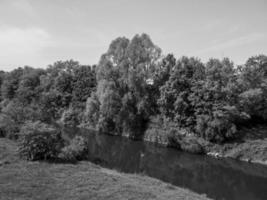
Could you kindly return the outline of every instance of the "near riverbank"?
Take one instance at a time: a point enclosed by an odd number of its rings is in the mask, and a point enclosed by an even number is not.
[[[243,128],[240,132],[241,138],[238,139],[230,143],[228,143],[220,145],[213,145],[209,150],[208,154],[211,155],[218,157],[226,157],[240,160],[255,163],[264,164],[262,165],[267,165],[267,127],[265,126],[256,126],[258,127],[248,128]]]
[[[222,144],[218,144],[209,142],[201,138],[188,134],[182,132],[177,132],[174,134],[170,134],[171,127],[165,127],[160,124],[155,123],[151,123],[149,127],[144,136],[145,141],[154,143],[174,148],[191,153],[204,154],[218,158],[231,158],[243,161],[262,164],[267,165],[267,125],[260,125],[255,127],[251,127],[243,128],[238,132],[239,137],[230,142],[226,142]],[[172,135],[171,136],[171,140],[168,136]]]
[[[164,183],[158,180],[140,175],[134,175],[126,174],[103,168],[89,162],[80,162],[77,164],[59,164],[43,162],[30,162],[22,160],[16,155],[17,143],[0,137],[0,199],[4,200],[19,199],[24,200],[59,199],[70,200],[79,199],[112,199],[116,200],[125,199],[182,199],[195,200],[193,199],[203,200],[208,198],[185,189],[180,188],[169,184]]]

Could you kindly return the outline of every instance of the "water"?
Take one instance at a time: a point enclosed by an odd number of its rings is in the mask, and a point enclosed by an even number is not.
[[[86,130],[71,130],[65,130],[65,136],[70,138],[77,134],[87,135],[89,146],[88,159],[93,162],[105,167],[128,173],[141,173],[164,181],[180,187],[187,188],[201,194],[207,194],[207,196],[216,199],[263,200],[267,200],[267,167],[265,166],[227,159],[217,159],[206,156],[194,155],[172,149],[157,146],[152,144],[139,141],[132,141],[126,138],[90,133]]]

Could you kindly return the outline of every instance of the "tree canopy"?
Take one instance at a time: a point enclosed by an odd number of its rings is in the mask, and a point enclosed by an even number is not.
[[[101,132],[117,135],[125,135],[132,138],[141,138],[153,118],[159,118],[163,119],[176,128],[186,130],[187,133],[193,134],[213,142],[222,142],[230,140],[236,136],[239,128],[247,124],[266,122],[267,118],[267,56],[261,55],[250,57],[244,65],[236,66],[229,58],[217,59],[213,58],[204,63],[199,58],[183,56],[177,59],[173,54],[162,55],[161,49],[155,45],[147,34],[136,35],[131,39],[120,37],[112,41],[108,49],[101,57],[97,65],[82,65],[75,60],[58,61],[44,69],[34,68],[26,66],[18,68],[10,72],[0,71],[0,102],[1,112],[13,122],[19,124],[26,120],[33,120],[50,121],[59,120],[63,123],[73,126],[81,124],[94,128]]]

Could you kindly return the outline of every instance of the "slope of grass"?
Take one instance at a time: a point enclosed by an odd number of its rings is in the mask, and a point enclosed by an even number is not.
[[[76,200],[74,199],[84,200],[88,199],[92,200],[97,199],[97,200],[106,199],[114,200],[137,199],[176,199],[174,200],[185,199],[189,200],[198,199],[208,199],[203,195],[198,195],[188,190],[179,188],[152,178],[139,175],[133,175],[121,173],[111,170],[102,168],[89,162],[80,162],[77,164],[61,164],[42,162],[29,162],[20,160],[16,154],[17,144],[7,139],[0,138],[0,200],[11,200],[15,199],[24,200],[48,200],[53,199]]]

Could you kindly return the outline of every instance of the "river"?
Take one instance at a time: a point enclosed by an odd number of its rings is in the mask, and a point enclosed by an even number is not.
[[[180,187],[186,188],[201,194],[207,194],[208,197],[221,200],[225,199],[230,200],[267,200],[267,167],[262,165],[248,163],[231,159],[218,159],[202,155],[195,155],[179,151],[169,148],[161,147],[150,143],[139,141],[133,141],[122,137],[91,133],[87,130],[83,129],[64,129],[65,137],[70,138],[77,134],[81,134],[87,138],[89,147],[88,154],[88,160],[104,167],[117,170],[122,172],[143,174],[148,176],[153,177]]]

